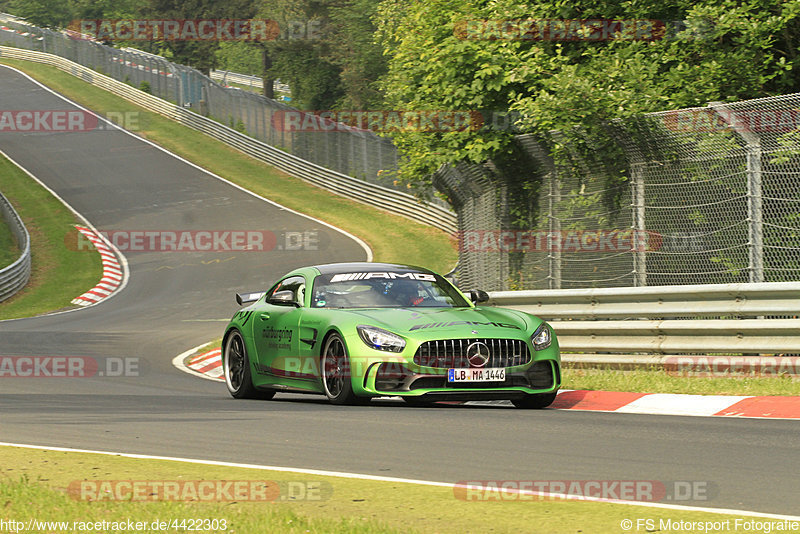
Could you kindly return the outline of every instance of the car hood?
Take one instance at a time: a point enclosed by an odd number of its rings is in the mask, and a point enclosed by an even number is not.
[[[475,308],[406,308],[347,310],[348,314],[363,317],[363,324],[377,326],[401,335],[418,337],[427,339],[457,337],[502,337],[513,336],[534,330],[543,320],[514,310],[490,307],[477,307]]]

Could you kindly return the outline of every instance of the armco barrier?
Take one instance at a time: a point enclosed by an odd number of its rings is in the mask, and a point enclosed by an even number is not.
[[[10,265],[0,270],[0,302],[12,296],[28,283],[31,272],[31,254],[29,234],[22,221],[14,209],[2,193],[0,193],[0,213],[7,223],[17,242],[22,252],[19,258]]]
[[[71,61],[51,54],[8,47],[0,46],[0,57],[38,62],[53,66],[96,86],[109,91],[137,105],[177,121],[190,128],[197,130],[254,158],[269,164],[287,173],[342,196],[453,234],[457,231],[456,215],[448,209],[430,203],[420,202],[412,195],[362,181],[314,164],[259,141],[219,123],[108,77]]]
[[[670,286],[492,292],[490,303],[531,313],[548,320],[556,332],[563,353],[638,353],[657,354],[706,353],[800,353],[800,282],[776,282],[770,283]]]
[[[213,80],[220,82],[235,83],[251,87],[263,88],[263,80],[256,76],[246,75],[228,71],[215,70],[210,72],[209,77]]]

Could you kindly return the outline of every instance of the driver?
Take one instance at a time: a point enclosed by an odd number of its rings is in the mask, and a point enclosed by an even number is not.
[[[391,295],[395,302],[402,307],[415,306],[419,305],[425,298],[419,296],[419,291],[416,283],[403,281],[403,282],[397,281],[396,280],[391,289]]]

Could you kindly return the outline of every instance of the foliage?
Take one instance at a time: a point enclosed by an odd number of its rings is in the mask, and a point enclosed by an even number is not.
[[[138,2],[134,0],[7,0],[0,3],[0,11],[7,12],[26,19],[28,23],[39,27],[62,28],[68,27],[72,21],[84,19],[118,19],[133,18],[138,11]]]
[[[8,7],[9,11],[18,16],[24,18],[31,24],[45,28],[49,27],[53,28],[64,27],[73,19],[73,12],[68,3],[62,0],[10,0]]]
[[[545,136],[557,129],[564,135],[550,146],[557,163],[570,167],[570,150],[578,150],[578,156],[595,154],[613,166],[616,155],[606,154],[607,126],[612,119],[632,117],[645,112],[776,94],[798,89],[799,4],[774,0],[742,2],[727,1],[695,3],[682,0],[610,3],[549,1],[533,4],[517,0],[479,1],[433,0],[424,3],[407,0],[384,0],[378,9],[379,34],[389,61],[389,71],[382,84],[390,105],[414,109],[473,110],[487,112],[509,109],[519,113],[518,127]],[[680,27],[657,40],[509,40],[502,37],[471,39],[465,21],[511,20],[602,19],[684,21]],[[401,171],[401,179],[416,186],[428,184],[430,173],[441,165],[462,161],[481,162],[510,152],[512,132],[483,127],[480,131],[402,132],[395,139],[407,158]],[[610,180],[626,180],[625,167],[614,170]]]
[[[338,98],[338,81],[333,67],[327,59],[327,43],[320,40],[320,31],[328,22],[328,1],[305,0],[298,2],[287,0],[263,0],[258,7],[257,17],[271,20],[276,22],[281,31],[277,39],[265,42],[256,43],[263,53],[264,81],[279,79],[290,86],[292,90],[293,105],[302,109],[329,109],[332,101]]]
[[[255,12],[255,7],[252,0],[229,0],[225,2],[218,2],[214,0],[148,0],[142,11],[145,18],[182,20],[183,19],[251,19]],[[169,51],[175,62],[191,66],[208,75],[210,71],[216,68],[218,64],[216,53],[220,45],[219,41],[203,41],[169,40],[160,43],[163,48]]]
[[[382,48],[375,40],[376,27],[372,19],[377,14],[378,0],[351,0],[342,4],[332,6],[330,11],[331,37],[330,59],[339,70],[339,79],[343,94],[336,103],[336,108],[354,110],[369,110],[380,109],[383,103],[383,96],[377,84],[378,79],[387,72],[387,60],[384,56]]]
[[[308,110],[351,109],[360,110],[377,108],[384,98],[374,83],[386,70],[386,60],[383,56],[381,47],[374,42],[375,26],[371,19],[380,0],[265,0],[259,4],[258,16],[276,21],[282,30],[279,39],[259,44],[267,58],[265,64],[268,78],[279,79],[292,87],[292,106]]]
[[[261,54],[260,50],[251,43],[236,41],[232,42],[221,42],[217,54],[217,59],[221,69],[242,74],[255,75],[260,75],[262,71],[262,67]]]

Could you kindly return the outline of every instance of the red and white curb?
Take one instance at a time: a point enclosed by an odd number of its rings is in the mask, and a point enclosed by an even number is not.
[[[642,414],[650,414],[755,418],[800,419],[800,397],[770,396],[694,395],[682,394],[660,394],[575,390],[561,390],[550,408],[561,410],[571,410]],[[185,364],[192,372],[217,381],[224,381],[221,358],[221,350],[219,348],[191,357]],[[511,406],[508,401],[472,401],[465,404],[473,406]]]
[[[557,409],[565,409],[625,413],[733,417],[756,418],[800,419],[800,396],[744,396],[669,394],[657,394],[593,391],[577,391],[562,390],[551,407]]]
[[[217,349],[195,356],[188,360],[185,365],[192,370],[203,375],[208,378],[220,381],[224,381],[221,357],[221,348]]]
[[[74,304],[81,306],[88,306],[96,303],[109,296],[119,288],[123,280],[123,273],[122,268],[116,256],[112,250],[99,235],[92,230],[88,228],[80,226],[76,226],[77,230],[83,234],[95,247],[101,256],[103,267],[103,274],[99,283],[94,287],[71,301]]]

